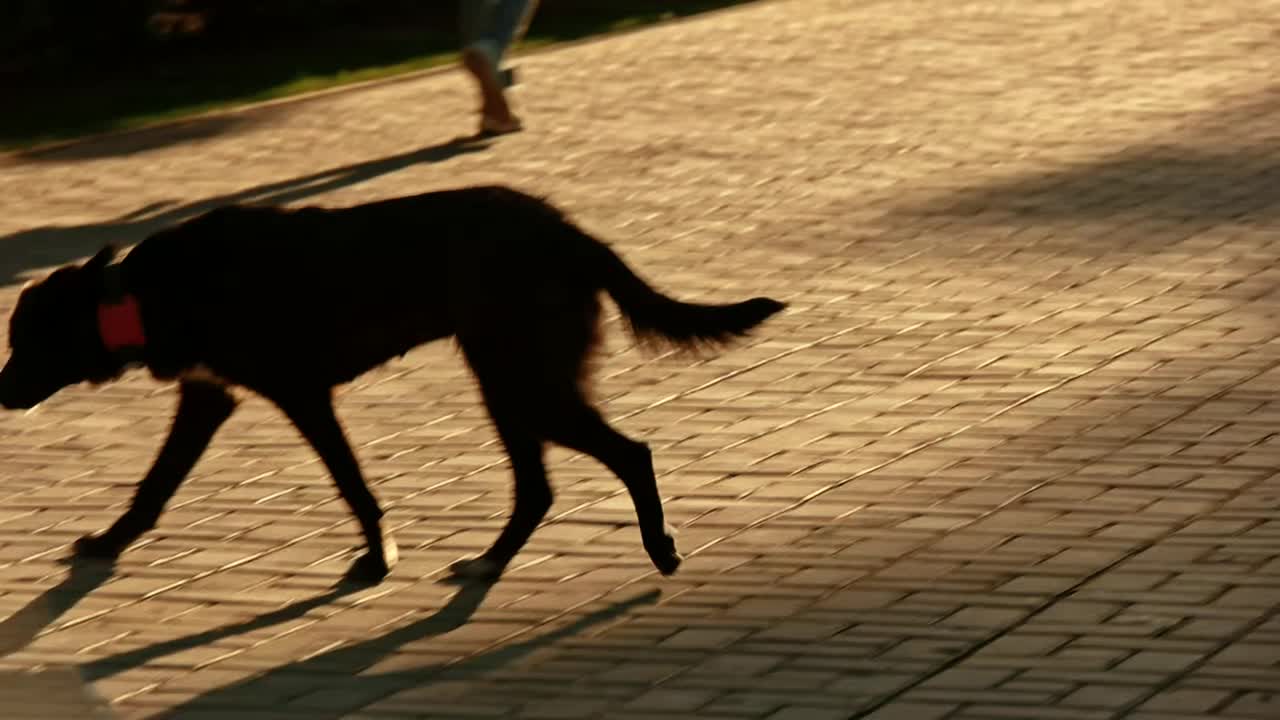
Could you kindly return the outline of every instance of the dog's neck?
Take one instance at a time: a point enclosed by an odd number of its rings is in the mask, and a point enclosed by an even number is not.
[[[146,336],[137,299],[125,286],[120,264],[116,263],[104,267],[102,295],[97,308],[98,330],[104,346],[108,352],[127,366],[139,363],[146,344]]]

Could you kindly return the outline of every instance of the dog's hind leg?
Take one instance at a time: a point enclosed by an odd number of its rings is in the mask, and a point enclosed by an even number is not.
[[[551,441],[596,458],[623,481],[636,509],[644,546],[654,564],[664,574],[674,573],[681,561],[670,530],[666,524],[648,447],[613,430],[588,401],[586,391],[590,353],[598,335],[599,305],[593,290],[576,290],[553,284],[534,293],[539,301],[508,305],[483,305],[459,327],[458,339],[469,364],[475,372],[503,440],[511,447],[505,417],[509,414],[521,429],[538,439],[538,464],[527,458],[522,463],[512,451],[512,462],[516,477],[516,506],[510,523],[492,549],[478,559],[455,564],[455,574],[482,575],[501,572],[501,565],[517,552],[548,510],[552,498],[540,463],[542,442]],[[484,559],[496,560],[492,568]]]
[[[180,399],[169,434],[152,466],[137,487],[130,506],[105,533],[83,536],[75,545],[75,553],[84,557],[114,558],[143,533],[154,527],[166,505],[209,444],[216,432],[233,412],[237,402],[226,389],[216,384],[194,381],[184,381],[179,385]]]
[[[623,482],[631,498],[637,516],[643,544],[655,567],[664,575],[674,574],[683,560],[677,550],[672,529],[667,525],[652,463],[652,455],[647,445],[630,439],[612,428],[580,392],[566,392],[547,408],[547,437],[552,441],[593,457],[603,464]]]
[[[510,518],[491,547],[478,557],[461,559],[450,567],[455,577],[496,581],[549,512],[553,499],[543,460],[545,435],[542,415],[548,387],[575,382],[591,342],[598,308],[589,294],[582,295],[576,304],[547,311],[536,303],[520,304],[514,314],[501,305],[485,303],[472,304],[457,336],[464,356],[475,375],[494,426],[507,451],[512,466],[514,502]],[[576,313],[582,318],[580,323],[562,322]]]
[[[366,541],[367,553],[358,558],[348,571],[347,578],[354,581],[376,583],[384,579],[398,559],[398,552],[393,539],[383,534],[381,526],[382,511],[366,483],[354,453],[334,412],[331,396],[327,390],[316,392],[295,392],[267,395],[286,415],[318,454],[331,475],[340,494],[356,517]]]
[[[479,557],[461,559],[451,566],[452,573],[457,577],[490,581],[496,580],[525,544],[544,518],[552,505],[553,496],[547,477],[543,460],[543,442],[530,428],[520,408],[511,406],[512,397],[499,392],[492,386],[483,386],[486,405],[511,462],[514,479],[514,504],[509,520],[492,546]]]

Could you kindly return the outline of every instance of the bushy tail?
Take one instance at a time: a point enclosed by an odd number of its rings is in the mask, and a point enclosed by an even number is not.
[[[602,244],[596,244],[600,251],[597,266],[603,287],[617,304],[637,342],[649,346],[664,344],[693,349],[721,345],[746,334],[768,318],[784,309],[786,304],[766,297],[758,297],[733,304],[706,304],[682,302],[666,296],[655,290],[632,271],[616,253]]]

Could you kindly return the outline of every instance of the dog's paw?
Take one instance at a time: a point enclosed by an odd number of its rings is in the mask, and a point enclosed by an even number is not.
[[[123,549],[120,545],[101,534],[88,534],[75,541],[72,548],[73,555],[78,558],[113,561],[119,556]]]
[[[660,536],[644,539],[644,547],[655,567],[662,575],[669,576],[675,573],[683,561],[683,557],[676,549],[674,529],[667,525]]]
[[[395,562],[394,556],[388,557],[389,553],[379,553],[371,551],[362,555],[355,560],[344,575],[344,581],[362,584],[375,585],[383,581],[389,573]]]
[[[481,556],[472,558],[464,558],[454,562],[450,566],[450,571],[453,577],[462,580],[472,581],[493,582],[500,578],[505,568],[490,559]]]

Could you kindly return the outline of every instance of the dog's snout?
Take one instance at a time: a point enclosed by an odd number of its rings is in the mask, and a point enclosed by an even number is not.
[[[0,389],[0,408],[7,410],[22,410],[29,409],[30,406],[26,406],[7,389]]]
[[[39,404],[39,400],[16,396],[8,392],[0,391],[0,408],[7,410],[30,410]]]
[[[18,409],[15,405],[11,390],[12,386],[9,369],[7,365],[2,369],[0,369],[0,407],[7,410]]]
[[[7,387],[0,390],[0,408],[7,410],[18,410],[29,409],[29,407],[24,407],[24,404],[9,391]]]
[[[40,398],[32,397],[34,393],[24,390],[24,384],[19,382],[11,359],[0,371],[0,408],[7,410],[28,410],[39,404]]]

